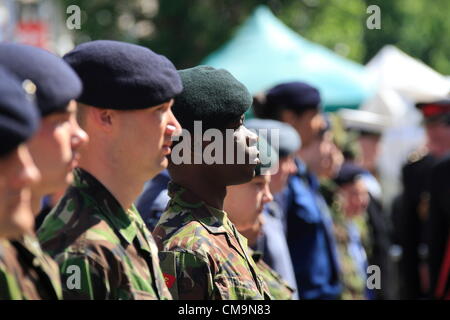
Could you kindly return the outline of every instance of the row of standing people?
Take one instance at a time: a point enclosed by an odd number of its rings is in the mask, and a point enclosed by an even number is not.
[[[6,87],[18,79],[29,92],[36,90],[36,102],[40,115],[24,114],[19,101],[5,99],[2,103],[6,141],[2,161],[2,197],[9,206],[2,208],[0,269],[6,281],[2,286],[2,298],[155,299],[310,299],[373,298],[376,293],[367,289],[365,269],[369,262],[382,266],[386,247],[373,245],[369,258],[361,236],[374,240],[385,231],[376,212],[368,215],[371,229],[366,233],[358,226],[352,214],[359,216],[374,203],[363,180],[373,179],[369,172],[344,160],[332,141],[320,108],[320,95],[316,89],[304,83],[286,83],[271,89],[262,101],[253,101],[255,113],[260,117],[278,120],[249,121],[248,126],[255,129],[278,129],[281,134],[278,156],[268,162],[278,164],[279,172],[261,171],[262,165],[256,161],[243,164],[193,164],[197,150],[191,152],[189,139],[172,144],[172,136],[182,128],[195,135],[194,121],[202,121],[202,135],[207,129],[232,130],[235,149],[244,151],[248,158],[257,158],[257,136],[245,127],[243,115],[252,104],[252,98],[245,87],[224,70],[200,67],[177,71],[167,59],[143,47],[111,41],[96,41],[80,45],[62,59],[38,49],[19,45],[1,44],[2,65],[14,74],[4,77]],[[32,228],[42,196],[63,190],[69,182],[70,186],[39,228],[37,239]],[[330,198],[324,199],[318,177],[332,178],[335,185]],[[133,204],[145,182],[168,166],[168,171],[152,180],[138,201],[141,217]],[[168,157],[172,149],[188,145],[182,157],[185,161],[177,164]],[[208,143],[200,141],[202,148],[206,150]],[[160,215],[154,204],[165,212]],[[52,256],[57,265],[43,251]],[[25,177],[18,183],[17,176]]]
[[[258,130],[278,130],[277,146],[279,158],[277,172],[271,175],[269,186],[269,196],[262,197],[255,207],[244,205],[246,192],[240,192],[240,197],[236,196],[232,186],[225,199],[225,204],[235,202],[239,205],[224,207],[232,219],[233,211],[241,212],[240,216],[245,217],[245,211],[253,212],[254,219],[247,222],[247,229],[238,230],[248,237],[251,248],[262,253],[262,259],[272,268],[295,290],[293,298],[308,299],[369,299],[382,296],[380,292],[367,289],[366,283],[368,263],[380,265],[386,248],[387,231],[380,210],[373,210],[373,201],[363,180],[373,182],[374,178],[369,171],[352,163],[353,158],[344,156],[334,142],[330,124],[322,113],[320,95],[317,89],[305,83],[293,82],[278,85],[267,92],[264,97],[256,97],[253,106],[257,119],[250,119],[244,123],[248,128]],[[172,197],[166,190],[171,178],[170,168],[147,183],[142,194],[137,201],[137,206],[150,230],[156,227]],[[369,228],[369,224],[376,225],[376,232]],[[365,211],[371,212],[368,218],[362,215]],[[375,236],[377,244],[369,243]],[[366,247],[371,254],[367,258]],[[371,219],[378,220],[374,224]]]
[[[208,67],[199,67],[178,71],[169,60],[144,47],[113,41],[94,41],[80,45],[61,58],[43,50],[29,46],[9,43],[0,44],[1,73],[0,126],[2,134],[0,188],[1,206],[0,215],[0,298],[5,299],[162,299],[180,298],[203,299],[271,299],[278,294],[289,297],[292,292],[276,273],[250,252],[246,241],[222,209],[227,186],[249,182],[261,168],[256,142],[258,137],[243,126],[243,115],[253,101],[247,89],[228,72]],[[232,146],[246,155],[244,164],[233,161],[229,164],[193,164],[189,161],[196,155],[188,140],[182,142],[188,147],[184,151],[185,162],[176,166],[167,156],[171,153],[172,137],[183,128],[191,132],[194,119],[201,121],[204,129],[232,130]],[[169,165],[171,169],[173,200],[153,237],[133,204],[145,182]],[[35,221],[43,196],[57,192],[66,189],[62,197],[35,232]],[[278,284],[277,291],[270,292],[268,283]]]

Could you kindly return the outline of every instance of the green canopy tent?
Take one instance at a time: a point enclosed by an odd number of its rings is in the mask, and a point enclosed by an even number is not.
[[[237,31],[235,37],[220,49],[206,57],[202,64],[227,69],[239,80],[244,83],[253,95],[280,83],[288,81],[306,81],[320,90],[326,111],[334,111],[340,108],[356,108],[372,93],[372,87],[365,75],[363,66],[339,56],[327,48],[313,43],[306,40],[278,20],[266,6],[259,6],[242,26]]]

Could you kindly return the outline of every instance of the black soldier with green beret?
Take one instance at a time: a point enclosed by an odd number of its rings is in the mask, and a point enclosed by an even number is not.
[[[267,287],[258,274],[258,269],[247,248],[247,240],[240,234],[223,209],[227,186],[246,183],[254,177],[257,158],[256,135],[243,126],[243,115],[252,103],[252,98],[245,86],[235,79],[228,71],[205,66],[199,66],[193,68],[179,71],[184,87],[183,93],[177,97],[174,106],[174,113],[184,130],[181,140],[174,147],[168,169],[172,180],[169,185],[169,195],[171,199],[153,234],[161,252],[162,268],[169,288],[176,299],[212,299],[216,300],[243,299],[265,299],[270,297]],[[216,161],[210,162],[207,152],[213,144],[219,149],[214,155]],[[203,139],[203,135],[213,131],[219,134],[213,139]],[[177,152],[179,146],[184,146],[183,154]],[[239,162],[239,154],[244,155],[245,161]],[[184,156],[184,161],[180,161],[180,156]],[[219,136],[225,137],[221,142]],[[231,150],[235,153],[230,157]],[[193,135],[193,139],[187,139]]]

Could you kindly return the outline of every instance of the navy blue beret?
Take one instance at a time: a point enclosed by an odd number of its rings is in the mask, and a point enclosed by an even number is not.
[[[218,69],[208,66],[199,66],[179,71],[183,84],[184,90],[175,100],[173,107],[173,113],[184,129],[192,130],[194,121],[202,121],[202,129],[215,128],[224,128],[230,121],[234,121],[240,117],[248,110],[252,103],[252,97],[247,88],[227,71],[223,69]]]
[[[124,110],[143,109],[162,104],[173,98],[182,91],[182,83],[174,65],[164,56],[156,54],[151,50],[142,46],[116,41],[102,40],[83,43],[67,54],[63,58],[77,72],[83,83],[83,91],[78,101],[85,104],[101,108]]]
[[[250,129],[255,129],[259,135],[259,136],[263,135],[269,143],[273,143],[274,139],[273,135],[275,132],[271,130],[278,130],[278,139],[279,157],[284,157],[293,154],[300,149],[301,145],[301,139],[298,133],[293,127],[286,123],[274,120],[254,118],[249,120],[245,121],[245,126]],[[268,129],[266,130],[259,130],[261,129]]]
[[[334,180],[337,185],[341,186],[353,182],[362,175],[366,174],[367,172],[366,170],[356,165],[349,162],[345,162],[341,167],[337,175]]]
[[[321,100],[319,91],[315,88],[303,82],[289,82],[277,85],[269,90],[266,95],[266,100],[268,105],[289,109],[299,112],[311,109],[320,109]]]
[[[0,153],[0,157],[10,152],[22,143],[29,139],[37,129],[39,121],[39,115],[37,109],[32,101],[22,87],[22,82],[13,74],[0,66]]]
[[[45,116],[51,113],[65,110],[70,100],[75,99],[81,94],[82,86],[80,80],[74,71],[59,57],[45,50],[28,45],[12,43],[0,43],[0,64],[4,66],[17,75],[20,80],[29,79],[36,85],[36,102],[42,116]]]

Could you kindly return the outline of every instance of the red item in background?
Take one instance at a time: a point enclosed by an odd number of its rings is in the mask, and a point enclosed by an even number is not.
[[[440,274],[437,286],[435,295],[437,299],[439,299],[450,300],[450,235],[447,242],[447,248],[446,253],[443,260]]]
[[[34,46],[39,47],[44,49],[48,49],[49,45],[48,37],[49,37],[48,31],[49,29],[47,24],[41,21],[32,21],[28,22],[19,22],[16,26],[16,38],[17,42]]]

